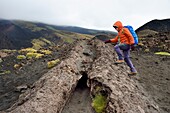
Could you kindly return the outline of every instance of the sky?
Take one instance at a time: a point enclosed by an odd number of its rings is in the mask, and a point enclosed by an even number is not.
[[[5,19],[17,19],[21,20],[41,22],[49,24],[57,25],[76,26],[92,29],[105,30],[115,31],[112,26],[116,21],[120,21],[125,25],[131,25],[136,29],[148,22],[155,19],[165,19],[170,18],[170,0],[0,0],[0,18]]]

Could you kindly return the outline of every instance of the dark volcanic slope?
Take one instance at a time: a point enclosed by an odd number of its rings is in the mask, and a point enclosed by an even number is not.
[[[33,83],[39,79],[45,73],[50,70],[47,67],[47,62],[51,61],[52,60],[60,58],[58,59],[62,60],[65,59],[68,55],[71,49],[75,44],[76,43],[71,44],[66,46],[65,44],[61,44],[60,48],[56,50],[56,49],[54,50],[52,55],[49,55],[43,58],[36,60],[37,59],[33,59],[27,60],[29,59],[21,60],[16,59],[18,53],[2,58],[2,62],[0,64],[0,113],[1,113],[1,111],[10,107],[19,97],[19,95],[25,91],[25,87],[26,89],[29,87],[31,88]],[[20,64],[24,65],[19,69],[15,69],[14,66],[16,64]],[[6,74],[2,74],[4,70],[8,70],[11,73]],[[19,87],[19,91],[18,89]]]
[[[137,29],[136,32],[137,32],[147,29],[153,30],[159,32],[166,32],[170,31],[170,19],[156,20],[158,19],[154,20],[153,20],[145,24]]]
[[[65,33],[67,30],[67,33],[73,34],[73,32],[76,33],[86,34],[90,35],[103,34],[111,34],[114,32],[106,31],[102,31],[90,29],[81,28],[79,27],[61,26],[50,25],[41,23],[24,21],[14,20],[0,20],[0,49],[18,49],[22,48],[31,47],[32,45],[31,41],[34,39],[43,38],[45,38],[51,41],[58,40],[62,38],[61,36],[57,34],[58,31],[62,32],[62,34],[67,34]]]
[[[31,40],[36,38],[45,37],[52,32],[50,30],[41,28],[31,23],[25,22],[25,24],[20,23],[17,21],[0,20],[0,49],[18,49],[28,47],[32,47]]]

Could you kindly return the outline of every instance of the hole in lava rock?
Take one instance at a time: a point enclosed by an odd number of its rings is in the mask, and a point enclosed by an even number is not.
[[[80,72],[80,73],[82,76],[79,80],[76,87],[74,93],[73,91],[73,95],[69,98],[69,100],[66,105],[65,105],[63,110],[62,113],[81,113],[79,112],[84,113],[95,113],[91,106],[92,101],[90,95],[90,90],[87,85],[87,83],[88,77],[87,72],[83,71],[84,72]]]
[[[86,72],[81,72],[82,76],[80,80],[78,81],[77,88],[78,88],[82,89],[87,88],[87,84],[88,76]]]

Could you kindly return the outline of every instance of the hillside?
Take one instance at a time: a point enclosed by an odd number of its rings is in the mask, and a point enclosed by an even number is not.
[[[86,37],[89,38],[93,36],[91,35],[102,34],[108,34],[113,33],[108,31],[103,31],[88,29],[77,27],[61,26],[57,26],[40,23],[36,22],[32,22],[15,20],[2,20],[1,18],[0,23],[0,49],[19,49],[28,47],[32,47],[34,45],[32,41],[36,39],[38,40],[39,39],[42,41],[42,38],[48,40],[57,44],[63,41],[67,43],[68,42],[72,41],[81,37]],[[44,43],[46,43],[47,42],[42,42]],[[69,38],[68,36],[69,34]],[[84,36],[83,35],[84,33]]]
[[[156,20],[153,20],[149,22],[148,22],[137,29],[136,30],[137,33],[140,31],[148,29],[151,30],[158,32],[169,32],[170,30],[170,19],[166,19],[160,20],[154,19]]]
[[[143,51],[154,52],[170,52],[170,19],[164,19],[162,20],[153,20],[145,24],[137,29],[136,31],[138,35],[139,39],[139,47],[143,49]]]

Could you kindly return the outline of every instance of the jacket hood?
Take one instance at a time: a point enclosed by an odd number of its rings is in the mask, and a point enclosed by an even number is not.
[[[122,23],[120,21],[116,21],[118,22],[115,22],[113,26],[117,26],[118,27],[118,31],[120,31],[123,27]]]

